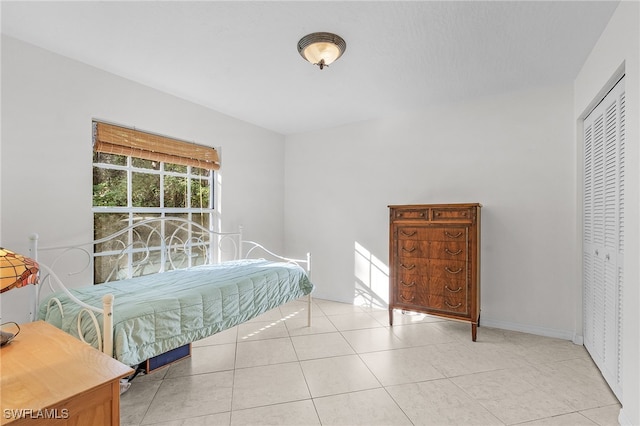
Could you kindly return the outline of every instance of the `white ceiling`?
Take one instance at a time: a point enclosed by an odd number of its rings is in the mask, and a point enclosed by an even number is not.
[[[306,132],[357,121],[367,120],[441,103],[540,86],[572,82],[619,2],[615,1],[467,1],[296,1],[216,1],[130,2],[124,1],[16,2],[2,1],[2,33],[283,134]],[[295,45],[303,35],[319,31],[336,32],[348,42],[346,52],[337,62],[322,71],[301,59]]]

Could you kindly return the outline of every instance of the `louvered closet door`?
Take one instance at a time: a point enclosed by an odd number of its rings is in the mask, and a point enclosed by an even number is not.
[[[622,370],[621,356],[623,279],[624,223],[625,125],[625,94],[623,77],[584,121],[584,179],[583,214],[583,298],[584,344],[617,397],[622,398],[621,388]]]

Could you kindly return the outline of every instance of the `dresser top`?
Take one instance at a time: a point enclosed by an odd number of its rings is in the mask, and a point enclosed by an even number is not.
[[[390,208],[453,208],[476,207],[482,207],[481,203],[443,203],[441,204],[414,204],[392,205],[387,206]]]
[[[44,321],[37,321],[20,325],[20,332],[13,341],[0,349],[1,407],[3,413],[9,409],[43,409],[104,384],[132,374],[132,369]]]

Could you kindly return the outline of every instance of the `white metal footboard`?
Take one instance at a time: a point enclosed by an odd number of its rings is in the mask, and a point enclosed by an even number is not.
[[[245,258],[249,258],[255,253],[263,252],[277,259],[296,264],[304,269],[310,280],[311,278],[311,256],[308,251],[306,255],[306,259],[298,259],[285,257],[272,252],[257,242],[241,239],[240,242],[239,253]],[[307,324],[310,328],[312,324],[312,294],[309,292],[307,300]],[[249,248],[244,251],[247,245]],[[242,227],[240,227],[240,231],[242,231]]]

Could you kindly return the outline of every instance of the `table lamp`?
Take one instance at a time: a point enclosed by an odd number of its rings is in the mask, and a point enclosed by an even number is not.
[[[4,248],[0,247],[0,294],[15,288],[23,287],[29,284],[38,284],[38,273],[39,267],[37,262],[32,259],[16,253]],[[15,333],[0,330],[0,346],[7,344],[19,333],[19,326],[15,323],[6,323],[12,324],[18,329]]]

